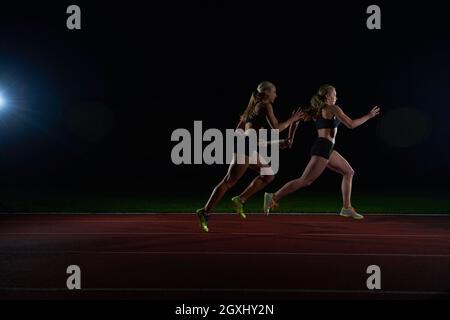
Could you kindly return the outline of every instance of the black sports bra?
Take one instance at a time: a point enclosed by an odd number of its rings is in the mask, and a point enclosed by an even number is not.
[[[332,129],[336,128],[340,125],[341,121],[334,116],[333,119],[325,119],[321,117],[315,121],[316,129]]]
[[[266,127],[268,123],[267,124],[266,116],[261,114],[257,114],[253,113],[245,119],[246,124],[247,123],[251,123],[254,126],[259,128],[262,127]]]
[[[247,117],[245,122],[247,123],[251,123],[253,126],[258,127],[265,127],[267,123],[266,118],[262,116],[258,115],[252,115],[248,117]]]

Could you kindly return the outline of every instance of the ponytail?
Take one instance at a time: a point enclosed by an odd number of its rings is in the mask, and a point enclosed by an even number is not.
[[[241,120],[245,120],[254,113],[255,108],[257,104],[263,100],[265,96],[265,91],[270,88],[275,87],[271,82],[265,81],[258,85],[257,90],[253,91],[252,95],[251,96],[247,107],[244,112],[241,116]]]
[[[314,94],[310,101],[310,106],[305,109],[304,111],[309,117],[313,118],[317,118],[321,113],[322,109],[325,105],[325,98],[327,94],[331,92],[336,89],[333,86],[329,85],[322,85],[316,94]]]

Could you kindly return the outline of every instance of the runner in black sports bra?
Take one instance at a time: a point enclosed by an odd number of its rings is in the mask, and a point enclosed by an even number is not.
[[[341,189],[343,202],[343,206],[339,215],[346,217],[351,217],[355,219],[363,219],[362,215],[357,213],[352,206],[351,201],[352,184],[354,172],[347,160],[334,149],[334,144],[337,128],[341,122],[347,127],[352,129],[361,125],[379,114],[380,108],[374,107],[368,114],[356,119],[352,119],[345,114],[341,108],[336,105],[337,97],[336,91],[334,87],[329,85],[322,85],[311,100],[311,106],[305,112],[308,116],[308,118],[314,120],[318,135],[311,149],[311,159],[300,177],[287,183],[275,193],[266,193],[264,199],[265,212],[268,214],[270,210],[276,207],[279,200],[294,192],[299,189],[304,188],[312,184],[322,173],[327,168],[328,168],[342,175]],[[330,119],[324,118],[324,113],[326,117],[330,117]]]

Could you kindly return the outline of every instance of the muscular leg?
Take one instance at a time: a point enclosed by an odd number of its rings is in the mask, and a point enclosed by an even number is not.
[[[247,164],[236,164],[236,155],[234,155],[234,158],[229,167],[227,175],[224,178],[214,189],[207,203],[204,208],[207,213],[211,212],[217,204],[222,198],[229,189],[233,187],[246,171],[249,165]]]
[[[351,203],[352,181],[354,175],[354,171],[350,165],[345,158],[340,155],[337,151],[333,151],[330,157],[330,160],[328,164],[328,168],[334,171],[339,173],[343,176],[342,181],[341,187],[343,202],[343,208],[350,208],[352,207]]]
[[[312,184],[321,174],[327,166],[328,160],[322,157],[316,156],[312,156],[301,177],[297,179],[291,181],[287,183],[279,190],[274,194],[273,199],[276,202],[299,189],[306,187]]]
[[[261,168],[268,166],[264,163],[263,159],[259,159],[258,164],[253,164],[249,166],[252,170],[253,170],[260,174],[258,175],[250,184],[239,197],[242,202],[246,201],[257,192],[261,190],[266,186],[271,183],[274,179],[274,175],[261,175]]]

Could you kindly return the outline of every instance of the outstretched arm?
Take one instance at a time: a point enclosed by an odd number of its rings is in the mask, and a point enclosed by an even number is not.
[[[300,120],[303,116],[303,112],[301,111],[297,111],[286,121],[279,123],[277,119],[274,114],[272,106],[269,104],[266,105],[267,115],[267,119],[269,123],[273,129],[278,129],[280,133],[281,132],[288,128],[290,125]]]
[[[330,110],[347,128],[352,129],[353,129],[363,124],[369,120],[376,116],[380,113],[380,109],[379,107],[375,107],[367,114],[362,117],[356,119],[352,119],[344,113],[344,112],[339,106],[335,105],[334,106],[330,106]]]
[[[292,148],[293,142],[294,137],[300,121],[295,122],[290,125],[289,126],[289,130],[288,137],[285,139],[269,141],[264,141],[260,138],[260,145],[266,147],[273,144],[278,144],[280,149],[283,149]],[[294,109],[293,114],[296,113]]]

